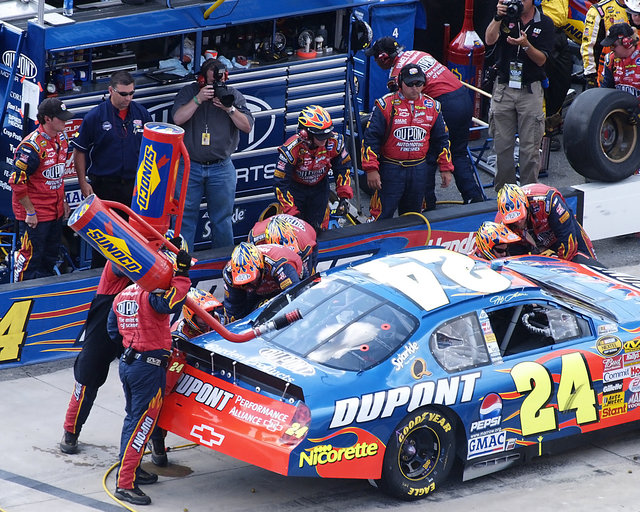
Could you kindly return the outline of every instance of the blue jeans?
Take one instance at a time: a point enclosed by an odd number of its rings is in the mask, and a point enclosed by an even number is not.
[[[204,165],[192,161],[191,163],[181,228],[181,233],[188,245],[190,251],[193,251],[202,197],[206,197],[207,207],[212,237],[212,248],[233,246],[233,233],[232,218],[235,196],[237,176],[235,168],[230,157],[218,164]],[[176,185],[176,196],[179,196],[184,167],[180,164]]]

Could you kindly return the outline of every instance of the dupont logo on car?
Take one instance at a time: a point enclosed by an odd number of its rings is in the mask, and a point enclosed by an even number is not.
[[[506,432],[502,430],[497,432],[482,436],[475,437],[468,440],[468,447],[467,458],[470,459],[496,453],[505,451],[506,441]]]
[[[310,376],[315,374],[315,368],[304,360],[290,354],[277,349],[263,348],[259,352],[262,357],[267,361],[276,366],[279,366],[298,375]]]
[[[618,355],[622,350],[623,346],[621,341],[618,337],[614,336],[606,336],[598,339],[596,343],[596,348],[601,355],[605,356],[609,356],[609,357]]]
[[[337,428],[355,423],[364,423],[391,416],[396,408],[401,407],[408,412],[412,412],[420,407],[431,404],[451,405],[470,401],[473,395],[476,381],[481,375],[480,371],[468,374],[441,379],[436,382],[432,381],[427,381],[416,383],[412,387],[406,386],[344,399],[336,401],[333,415],[329,428]],[[458,401],[458,394],[462,395]]]
[[[217,410],[222,411],[227,404],[235,395],[232,393],[214,386],[209,383],[205,383],[191,375],[183,372],[176,387],[175,392],[188,398],[195,393],[195,402],[201,403]]]

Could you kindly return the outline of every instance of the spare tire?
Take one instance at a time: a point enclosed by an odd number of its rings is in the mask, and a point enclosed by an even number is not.
[[[587,90],[578,95],[569,108],[566,115],[563,128],[563,145],[567,159],[574,170],[583,176],[592,180],[611,182],[619,181],[633,174],[640,166],[640,147],[639,126],[629,123],[630,113],[638,107],[638,99],[630,94],[616,89],[604,88],[596,88]]]

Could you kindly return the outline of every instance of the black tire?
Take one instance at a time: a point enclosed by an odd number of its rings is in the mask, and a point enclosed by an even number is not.
[[[433,492],[440,484],[446,480],[452,468],[455,457],[455,424],[435,408],[422,408],[407,416],[399,423],[387,445],[384,459],[381,479],[377,481],[378,487],[384,492],[401,499],[412,501],[425,497]]]
[[[640,166],[640,131],[638,126],[629,123],[630,113],[638,107],[638,99],[630,94],[616,89],[596,88],[587,90],[577,96],[568,110],[565,118],[563,130],[563,146],[567,159],[574,170],[588,179],[609,182],[619,181],[633,174]]]

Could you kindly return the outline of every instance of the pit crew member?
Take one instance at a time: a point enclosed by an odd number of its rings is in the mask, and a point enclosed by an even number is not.
[[[605,58],[601,87],[614,88],[627,92],[640,99],[640,69],[637,64],[640,58],[639,37],[636,29],[632,27],[627,23],[619,23],[611,27],[607,36],[602,42],[603,46],[611,47],[612,51],[607,54]]]
[[[137,284],[131,285],[117,295],[109,315],[107,327],[109,334],[114,341],[121,341],[124,351],[120,361],[119,369],[126,402],[126,414],[121,435],[120,456],[120,466],[116,480],[116,498],[138,505],[149,505],[152,499],[139,488],[139,484],[149,484],[157,482],[157,475],[142,470],[140,464],[144,449],[154,430],[162,405],[166,381],[166,367],[171,348],[170,314],[180,311],[191,284],[188,275],[192,257],[182,248],[176,256],[174,275],[171,280],[169,290],[157,293],[147,292]]]
[[[8,181],[12,191],[12,209],[19,226],[21,246],[15,259],[14,272],[14,280],[19,281],[54,275],[54,267],[57,261],[62,235],[62,220],[69,217],[70,209],[65,199],[63,178],[66,162],[69,157],[68,141],[64,132],[65,122],[74,116],[58,98],[47,98],[38,105],[37,119],[40,124],[37,129],[25,137],[16,149],[12,172]]]
[[[397,208],[400,215],[408,212],[421,212],[427,173],[426,157],[431,147],[436,152],[443,187],[448,187],[451,181],[453,169],[449,147],[447,128],[441,115],[439,103],[421,92],[425,84],[425,74],[418,65],[410,64],[401,69],[398,78],[399,90],[384,96],[376,101],[370,122],[365,132],[362,149],[362,166],[367,175],[367,184],[374,192],[370,204],[370,213],[373,220],[392,218]]]
[[[265,301],[273,297],[282,291],[298,283],[303,275],[303,264],[298,254],[286,247],[272,244],[262,244],[257,246],[247,242],[242,242],[233,250],[230,260],[223,269],[224,295],[224,314],[226,323],[234,321],[244,317]]]
[[[499,192],[497,198],[498,210],[496,221],[503,223],[522,238],[525,242],[534,246],[542,253],[548,250],[555,252],[559,258],[580,263],[585,262],[592,263],[597,262],[593,244],[558,190],[552,187],[542,184],[531,184],[521,187],[511,184],[507,184]]]
[[[386,36],[377,40],[370,49],[365,50],[365,55],[374,57],[376,64],[384,70],[390,70],[388,86],[392,92],[397,91],[399,71],[407,64],[417,64],[425,74],[425,84],[421,93],[440,102],[442,114],[449,131],[451,157],[454,167],[453,176],[464,203],[480,202],[484,201],[484,196],[473,172],[467,150],[473,109],[473,105],[470,94],[457,77],[445,66],[439,62],[431,55],[425,52],[414,50],[405,51],[393,36]],[[435,155],[430,154],[428,158],[429,163],[425,193],[426,210],[433,210],[436,206],[435,183],[436,162]]]
[[[491,221],[484,221],[475,233],[475,237],[476,247],[472,254],[477,257],[489,260],[511,256],[518,254],[524,254],[517,247],[516,243],[521,241],[521,237],[514,233],[507,227],[503,224]]]
[[[345,215],[348,210],[348,200],[353,197],[350,178],[350,166],[351,158],[346,149],[343,136],[333,131],[333,124],[329,113],[322,106],[312,105],[304,108],[299,115],[297,133],[291,137],[278,149],[279,155],[274,174],[274,191],[284,213],[296,216],[311,224],[318,231],[327,228],[329,219],[328,209],[329,193],[328,173],[332,170],[336,181],[336,192],[339,198],[338,215]]]

